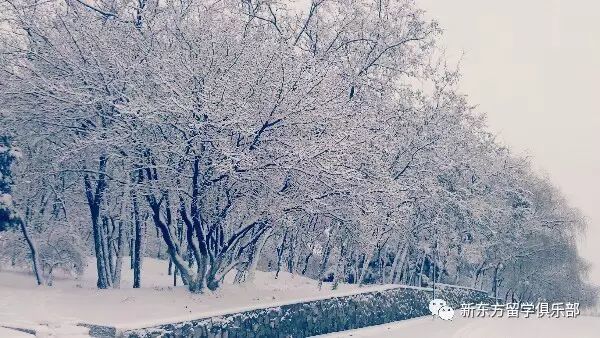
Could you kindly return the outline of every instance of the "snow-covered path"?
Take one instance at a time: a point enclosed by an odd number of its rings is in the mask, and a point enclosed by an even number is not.
[[[372,338],[391,337],[414,338],[476,338],[480,337],[491,338],[532,338],[536,337],[553,338],[573,337],[584,338],[596,338],[600,336],[600,317],[587,317],[583,316],[576,318],[562,319],[532,318],[528,319],[518,318],[465,318],[458,316],[451,323],[429,317],[419,318],[372,327],[320,336],[322,338]]]

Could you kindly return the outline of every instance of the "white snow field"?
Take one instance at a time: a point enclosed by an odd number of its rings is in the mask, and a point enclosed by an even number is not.
[[[322,298],[384,289],[394,286],[376,286],[359,288],[355,285],[342,285],[334,292],[326,282],[320,291],[315,280],[283,272],[275,279],[274,274],[257,271],[254,284],[234,285],[230,282],[233,278],[226,278],[226,282],[219,291],[202,294],[190,294],[184,286],[173,287],[173,277],[167,274],[167,261],[147,258],[143,262],[142,289],[132,289],[132,272],[128,267],[128,257],[124,262],[121,289],[100,290],[96,288],[95,262],[91,259],[83,275],[77,279],[71,278],[55,278],[52,287],[36,287],[34,278],[29,272],[5,270],[0,270],[0,326],[35,329],[41,337],[83,337],[88,330],[75,325],[82,322],[92,324],[108,325],[123,329],[145,327],[252,309]],[[1,333],[0,338],[12,336]],[[183,285],[179,279],[178,285]]]
[[[437,318],[423,317],[361,329],[317,336],[323,338],[382,338],[386,337],[417,338],[536,338],[600,338],[600,317],[581,316],[576,318],[528,318],[464,318],[458,314],[452,321],[444,321]]]
[[[33,337],[33,335],[22,332],[19,331],[6,328],[0,327],[0,337],[4,337],[9,338],[7,337],[16,338],[25,338],[29,337],[29,338]]]
[[[121,289],[97,290],[94,260],[90,260],[84,275],[79,278],[56,278],[52,287],[37,287],[31,273],[20,271],[0,270],[0,338],[11,337],[31,337],[31,335],[1,327],[14,327],[37,330],[37,337],[87,337],[87,329],[75,325],[82,322],[115,326],[122,329],[150,326],[251,309],[309,300],[389,288],[398,286],[378,286],[358,288],[354,285],[341,285],[339,289],[333,292],[326,283],[320,291],[316,281],[300,276],[282,272],[277,280],[273,273],[257,272],[255,283],[235,286],[228,281],[219,291],[202,294],[191,294],[182,286],[172,287],[172,277],[167,274],[167,261],[145,258],[142,279],[142,289],[132,289],[132,273],[127,267],[125,259]],[[491,318],[464,319],[458,313],[452,323],[426,317],[357,330],[331,334],[324,337],[416,337],[421,338],[484,337],[488,338],[511,337],[600,337],[600,317],[581,317],[574,319],[505,319]]]

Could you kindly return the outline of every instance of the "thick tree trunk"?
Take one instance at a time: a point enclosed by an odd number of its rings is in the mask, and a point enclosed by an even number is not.
[[[344,241],[340,239],[340,244],[339,248],[340,248],[339,258],[336,263],[333,282],[332,289],[335,290],[338,288],[340,281],[344,281],[345,277],[344,272],[344,268],[346,264],[345,260],[344,260],[346,253],[346,245],[344,245]]]
[[[169,216],[165,222],[161,217],[161,204],[159,204],[153,196],[147,196],[148,201],[152,210],[152,214],[155,225],[157,226],[167,247],[167,252],[175,265],[180,272],[182,279],[188,286],[189,290],[193,292],[201,292],[201,284],[198,279],[198,275],[188,268],[184,259],[180,256],[178,246],[170,231],[170,218]],[[170,210],[167,209],[167,215],[170,215]]]
[[[134,226],[133,255],[132,259],[133,269],[133,288],[140,288],[141,282],[141,272],[143,263],[144,227],[144,223],[142,222],[139,208],[139,204],[136,193],[132,191],[132,199],[134,222]]]
[[[493,282],[492,289],[494,296],[494,298],[498,298],[498,280],[499,270],[501,269],[502,265],[502,263],[498,263],[495,268],[494,271]]]
[[[259,241],[256,246],[255,250],[252,252],[246,276],[244,281],[246,282],[253,283],[255,279],[255,274],[259,259],[260,255],[265,244],[270,235],[271,231],[272,230],[268,230]]]
[[[107,281],[105,262],[103,252],[103,247],[101,241],[101,236],[100,229],[98,225],[98,221],[96,217],[96,220],[92,219],[93,232],[94,242],[94,246],[96,257],[96,265],[98,277],[97,282],[97,288],[104,289],[108,287],[108,279]]]
[[[281,268],[283,259],[283,255],[285,250],[285,246],[287,239],[288,232],[289,231],[285,230],[281,243],[277,248],[277,267],[275,277],[277,279],[279,275]]]
[[[385,284],[386,277],[386,273],[385,268],[387,265],[388,261],[386,260],[385,256],[381,256],[378,261],[379,262],[380,272],[381,277],[380,282],[382,285]]]
[[[374,253],[373,251],[370,251],[368,255],[367,254],[363,255],[362,267],[360,271],[360,274],[358,278],[358,282],[359,286],[363,286],[364,280],[366,276],[369,265]]]
[[[304,260],[304,264],[302,269],[301,272],[302,275],[305,275],[307,271],[310,259],[313,255],[313,249],[311,246],[310,250],[312,250],[305,256]]]
[[[296,254],[295,255],[296,245],[296,238],[297,237],[292,234],[290,238],[288,249],[288,255],[286,265],[287,265],[287,269],[289,273],[293,273],[294,271],[295,264],[294,262]]]
[[[410,264],[407,264],[408,260],[406,258],[405,260],[404,269],[402,270],[402,274],[400,278],[400,282],[406,285],[408,285],[409,284],[409,280]]]
[[[106,274],[109,286],[112,286],[113,272],[113,259],[114,261],[113,252],[111,248],[111,244],[110,225],[107,217],[103,217],[101,225],[102,225],[101,231],[102,237],[101,236],[102,249],[103,257],[105,262],[104,265],[106,268]]]
[[[265,220],[257,219],[229,235],[228,241],[224,239],[225,234],[220,224],[212,224],[210,228],[202,223],[201,210],[199,209],[200,181],[199,159],[197,158],[194,163],[192,182],[192,197],[190,205],[190,212],[188,217],[185,201],[180,195],[179,202],[179,211],[181,218],[186,225],[187,232],[186,236],[188,248],[193,250],[198,266],[198,271],[194,273],[180,253],[178,238],[182,238],[182,232],[174,236],[172,224],[172,213],[168,191],[163,190],[158,198],[154,193],[145,196],[152,212],[153,221],[162,236],[168,254],[179,273],[183,281],[191,292],[202,292],[204,285],[211,290],[217,289],[223,280],[226,274],[238,265],[244,250],[253,246],[270,226]],[[151,182],[159,179],[155,169],[145,168],[146,175]],[[252,238],[239,248],[241,240],[249,234],[254,234]],[[259,231],[255,232],[258,227]]]
[[[134,267],[134,240],[135,239],[131,238],[129,240],[129,245],[130,269],[133,269]]]
[[[30,250],[33,271],[36,278],[37,285],[41,285],[44,283],[42,275],[40,269],[39,257],[36,244],[30,236],[29,234],[24,220],[19,220],[21,230]]]
[[[331,252],[331,243],[333,235],[333,231],[332,230],[328,237],[323,254],[323,256],[320,267],[319,272],[319,290],[322,288],[323,280],[325,273],[327,270],[327,264],[328,264]]]
[[[419,282],[418,286],[420,287],[423,286],[424,267],[425,267],[426,256],[424,253],[424,255],[421,262],[419,273]]]
[[[103,194],[108,184],[107,179],[105,174],[107,159],[105,156],[101,156],[99,160],[98,175],[96,181],[96,186],[92,188],[92,183],[89,174],[84,174],[84,180],[85,192],[90,212],[96,259],[97,275],[98,273],[97,288],[104,289],[108,287],[110,283],[109,277],[106,273],[107,269],[104,258],[102,238],[102,231],[100,221],[100,210]]]
[[[473,282],[473,288],[477,288],[478,286],[479,278],[480,278],[485,266],[487,262],[488,261],[483,261],[479,267],[476,271],[475,276],[475,278]]]
[[[116,256],[112,282],[114,288],[120,288],[121,277],[122,271],[122,265],[124,246],[124,228],[123,224],[120,220],[118,223],[118,235],[115,250],[115,256]]]
[[[391,271],[392,271],[390,276],[391,280],[391,283],[396,284],[398,283],[402,273],[404,265],[405,265],[407,257],[408,251],[408,244],[405,244],[400,247],[402,247],[402,251],[400,255],[397,254],[400,252],[397,252],[393,262]]]

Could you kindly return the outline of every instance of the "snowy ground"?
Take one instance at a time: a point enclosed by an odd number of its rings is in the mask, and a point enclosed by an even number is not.
[[[22,338],[29,338],[33,337],[33,335],[14,330],[13,330],[6,328],[0,327],[0,337]]]
[[[57,279],[52,287],[37,287],[31,274],[18,271],[0,271],[0,337],[30,337],[31,335],[3,328],[2,326],[36,329],[39,337],[86,337],[86,329],[75,325],[80,322],[102,324],[125,328],[143,327],[257,308],[368,291],[392,287],[384,286],[358,288],[353,285],[342,285],[339,290],[331,291],[327,284],[319,291],[316,281],[304,277],[281,273],[279,279],[275,279],[273,273],[257,272],[256,281],[251,285],[233,285],[227,282],[219,292],[197,295],[190,294],[184,287],[172,287],[172,276],[167,275],[167,261],[146,258],[141,289],[132,289],[132,272],[125,267],[121,289],[99,290],[95,288],[96,278],[93,261],[80,279],[67,278]],[[451,338],[484,337],[488,338],[521,337],[598,337],[600,330],[600,317],[580,317],[576,319],[465,319],[458,316],[451,322],[421,318],[354,331],[350,331],[325,336],[330,338],[349,337],[438,337]]]
[[[372,327],[320,336],[322,338],[372,338],[391,337],[414,338],[478,338],[482,337],[489,338],[533,338],[537,337],[552,338],[574,337],[581,338],[595,338],[600,337],[600,317],[591,317],[581,316],[577,318],[562,319],[546,318],[465,318],[458,316],[452,321],[445,321],[428,317],[414,319]]]
[[[316,281],[282,272],[277,280],[273,273],[257,272],[256,279],[253,285],[234,285],[227,283],[218,291],[199,295],[191,294],[183,287],[172,287],[173,282],[172,277],[167,274],[167,262],[155,259],[145,259],[142,280],[142,289],[132,289],[132,272],[124,265],[122,289],[97,290],[96,285],[96,276],[92,260],[83,276],[78,279],[69,278],[55,279],[53,287],[37,287],[31,274],[18,271],[0,271],[0,326],[8,326],[34,329],[46,333],[39,336],[58,337],[80,337],[84,332],[74,324],[81,322],[108,325],[120,328],[134,328],[181,321],[251,309],[340,295],[351,294],[390,287],[382,286],[358,288],[354,285],[341,285],[338,290],[332,291],[327,284],[319,291]]]

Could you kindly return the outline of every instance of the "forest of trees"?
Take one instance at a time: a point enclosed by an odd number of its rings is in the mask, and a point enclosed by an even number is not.
[[[218,289],[227,273],[235,273],[236,283],[251,282],[255,270],[287,271],[332,283],[398,283],[422,286],[443,283],[482,288],[502,299],[592,302],[595,289],[586,283],[587,263],[578,255],[575,238],[585,230],[585,220],[547,178],[535,172],[529,162],[495,140],[482,115],[458,89],[459,69],[448,64],[439,45],[442,29],[410,0],[314,0],[301,10],[284,0],[0,0],[0,263],[32,267],[39,283],[51,284],[53,271],[81,273],[89,255],[94,256],[99,288],[120,287],[122,269],[134,269],[134,288],[144,279],[143,258],[150,256],[165,258],[192,293]]]

